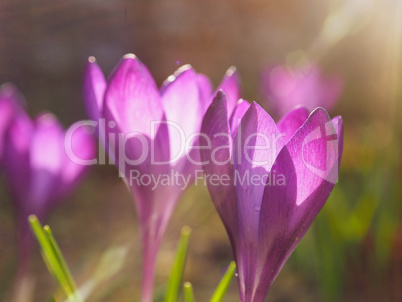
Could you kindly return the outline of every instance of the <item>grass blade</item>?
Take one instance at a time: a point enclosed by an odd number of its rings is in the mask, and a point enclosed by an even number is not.
[[[195,302],[195,298],[192,285],[190,282],[185,282],[183,286],[183,290],[184,302]]]
[[[35,215],[30,215],[28,219],[32,230],[41,248],[41,253],[47,267],[51,274],[62,290],[67,297],[68,301],[75,302],[82,302],[83,300],[79,298],[74,281],[73,280],[58,246],[52,235],[49,227],[43,228],[39,221]],[[66,275],[65,270],[67,270],[69,277]]]
[[[80,297],[78,289],[69,269],[64,257],[62,254],[60,249],[55,239],[49,226],[47,224],[43,229],[51,246],[52,246],[53,252],[58,261],[58,262],[67,282],[69,287],[72,292],[75,299],[74,301],[82,301],[82,298]]]
[[[189,238],[191,233],[191,229],[187,226],[182,228],[180,240],[177,247],[176,254],[171,274],[168,283],[165,296],[165,302],[177,302],[182,278],[185,264],[188,247]]]
[[[232,261],[229,266],[221,280],[216,289],[210,301],[211,302],[218,302],[222,301],[223,297],[225,294],[232,279],[236,269],[236,262]]]

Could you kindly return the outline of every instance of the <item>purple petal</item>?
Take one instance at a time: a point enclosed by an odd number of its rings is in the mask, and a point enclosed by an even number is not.
[[[200,92],[200,95],[201,103],[203,106],[203,113],[205,113],[211,103],[212,99],[211,97],[213,92],[213,88],[210,80],[206,75],[202,74],[197,74],[197,79]]]
[[[10,124],[15,117],[20,114],[22,110],[20,106],[22,102],[22,98],[19,94],[16,88],[11,84],[7,83],[0,86],[0,165],[2,161],[3,152],[6,136],[7,131]]]
[[[338,138],[338,142],[339,158],[338,162],[339,166],[342,158],[343,152],[343,139],[344,131],[343,120],[341,116],[337,116],[332,119],[332,121],[336,131]]]
[[[155,165],[151,164],[151,160],[160,161],[169,161],[169,135],[160,94],[152,77],[145,65],[133,54],[127,54],[120,62],[110,76],[105,98],[104,114],[107,123],[106,130],[109,138],[113,133],[114,137],[115,150],[110,150],[115,158],[120,169],[127,168],[123,175],[130,176],[130,172],[138,169],[143,173],[157,172],[161,169],[167,169],[166,165]],[[155,150],[155,154],[152,154],[152,150]],[[110,144],[108,147],[114,147]],[[153,171],[154,167],[157,171]]]
[[[305,107],[299,107],[289,112],[284,116],[281,119],[277,124],[277,126],[279,130],[283,135],[284,133],[284,139],[286,143],[287,143],[292,136],[304,123],[307,119],[310,113]]]
[[[231,131],[233,137],[236,135],[238,127],[244,115],[249,108],[250,107],[250,103],[240,98],[235,109],[230,119]]]
[[[265,189],[260,214],[259,236],[260,250],[259,263],[265,267],[257,272],[259,280],[263,280],[256,291],[257,297],[265,297],[267,291],[282,267],[326,201],[334,185],[334,174],[337,175],[338,163],[338,150],[337,136],[333,124],[325,110],[319,108],[314,111],[303,125],[299,128],[279,154],[272,169],[270,180]],[[315,167],[321,167],[324,162],[325,172]]]
[[[2,162],[3,154],[3,149],[4,149],[7,130],[14,116],[15,112],[15,107],[11,102],[2,100],[0,98],[0,163]]]
[[[170,124],[169,127],[170,149],[171,158],[180,158],[190,151],[186,149],[186,141],[193,135],[200,131],[204,111],[200,93],[197,75],[190,65],[185,65],[176,71],[174,75],[169,77],[162,87],[162,100],[167,120]]]
[[[30,188],[30,202],[35,204],[35,208],[45,208],[50,205],[46,204],[52,201],[53,193],[58,186],[57,180],[63,164],[64,142],[64,133],[62,128],[56,118],[50,114],[43,114],[36,119],[35,124],[35,130],[31,139],[30,152],[30,167],[31,171]]]
[[[227,118],[226,98],[223,92],[219,91],[207,111],[204,118],[201,130],[200,145],[202,148],[200,151],[203,164],[204,174],[212,200],[223,222],[233,246],[236,247],[237,244],[235,240],[238,236],[237,208],[233,176],[233,168],[230,162],[231,158],[232,140],[229,124]],[[227,182],[218,183],[211,178],[216,176],[227,178]]]
[[[96,62],[96,59],[93,57],[89,57],[85,70],[84,75],[84,88],[83,93],[86,107],[88,115],[92,120],[97,121],[102,117],[103,107],[104,94],[106,89],[107,84],[104,76],[102,71]]]
[[[249,301],[245,297],[252,293],[257,285],[257,281],[255,278],[256,260],[258,249],[258,237],[259,213],[267,176],[278,153],[283,148],[283,141],[275,123],[268,113],[261,108],[258,104],[253,103],[243,117],[240,124],[234,141],[233,156],[235,176],[237,180],[235,189],[239,216],[240,248],[237,261],[239,276],[240,295],[242,300]]]
[[[237,134],[234,140],[233,157],[235,174],[246,181],[237,184],[236,189],[239,210],[243,223],[248,226],[243,229],[249,231],[248,235],[254,237],[257,232],[259,212],[255,209],[259,209],[265,185],[263,181],[257,181],[250,182],[252,178],[257,179],[262,178],[268,174],[275,160],[277,155],[284,145],[279,131],[275,123],[268,113],[257,104],[253,103],[245,114],[239,126]]]
[[[34,130],[34,126],[31,120],[23,111],[14,119],[9,128],[4,150],[4,168],[7,181],[16,202],[19,207],[23,207],[26,200],[29,195],[30,179],[31,177],[29,153],[30,145]]]
[[[214,95],[220,90],[221,90],[225,93],[227,102],[227,107],[228,117],[230,118],[234,110],[237,105],[237,103],[241,96],[241,81],[236,68],[232,66],[227,70],[225,75],[223,79],[217,89]]]
[[[104,114],[108,121],[115,121],[126,135],[135,131],[146,135],[152,139],[156,132],[151,129],[151,121],[158,121],[162,120],[164,114],[162,105],[160,95],[154,80],[145,65],[134,55],[128,53],[120,62],[111,75],[109,81],[105,96]]]
[[[0,86],[0,102],[7,101],[5,102],[10,102],[14,104],[19,108],[25,108],[26,101],[22,94],[20,93],[14,84],[10,83],[5,83]]]
[[[121,172],[125,163],[130,161],[132,165],[147,169],[151,160],[151,142],[154,141],[155,145],[155,159],[161,161],[169,160],[169,135],[165,119],[160,95],[155,83],[146,66],[142,64],[138,58],[131,54],[125,56],[110,77],[108,87],[105,96],[105,100],[104,115],[107,123],[106,130],[106,138],[109,138],[111,133],[115,136],[114,149],[108,151],[118,164]],[[109,149],[113,147],[110,143],[106,143]],[[120,141],[123,146],[118,146]],[[122,143],[124,137],[125,143]]]
[[[71,148],[72,156],[66,153],[65,149],[62,154],[63,158],[62,168],[59,173],[59,187],[54,198],[60,200],[71,192],[81,182],[83,177],[88,170],[90,161],[94,159],[96,155],[96,144],[93,135],[87,127],[79,127],[73,133],[69,142],[63,142],[63,144],[68,143]],[[62,146],[65,148],[65,145]]]

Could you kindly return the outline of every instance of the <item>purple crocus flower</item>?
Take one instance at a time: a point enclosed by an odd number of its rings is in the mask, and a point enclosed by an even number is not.
[[[257,302],[264,301],[270,287],[282,267],[325,203],[336,181],[343,141],[343,130],[342,119],[338,116],[331,120],[324,109],[318,108],[311,113],[303,107],[291,111],[276,124],[265,110],[254,102],[245,112],[244,108],[235,108],[235,113],[229,114],[224,93],[219,92],[207,111],[202,126],[202,131],[205,135],[200,142],[204,173],[210,194],[229,236],[238,270],[238,279],[241,302]],[[235,122],[242,116],[240,123]]]
[[[22,278],[26,272],[29,261],[29,257],[33,242],[33,238],[27,220],[29,214],[35,214],[41,220],[45,219],[51,209],[63,200],[81,181],[88,167],[75,162],[66,154],[65,141],[66,133],[53,115],[46,113],[38,116],[33,122],[24,111],[20,110],[14,117],[7,130],[4,143],[3,170],[15,203],[18,224],[19,268],[18,277]],[[96,145],[92,135],[84,128],[80,126],[70,137],[66,143],[76,158],[83,160],[92,160],[96,151]]]
[[[317,107],[322,107],[329,111],[334,107],[339,98],[343,85],[341,78],[334,76],[323,76],[320,69],[317,65],[309,65],[297,68],[295,68],[285,65],[265,69],[262,74],[261,89],[264,101],[269,111],[275,113],[279,118],[295,107],[300,105],[305,107],[311,111]]]
[[[99,122],[98,126],[105,125],[105,131],[100,129],[99,138],[108,151],[111,158],[118,167],[134,198],[140,222],[143,260],[142,291],[141,299],[145,302],[152,302],[155,264],[158,249],[175,205],[184,191],[194,180],[197,169],[202,169],[199,163],[198,136],[204,114],[212,100],[212,88],[209,80],[205,75],[197,74],[188,64],[182,67],[167,79],[159,90],[147,67],[134,55],[130,54],[124,56],[107,80],[93,57],[89,58],[84,77],[84,96],[89,116]],[[219,87],[227,93],[230,106],[235,107],[240,94],[240,82],[235,69],[230,68]]]
[[[2,163],[3,159],[5,140],[7,131],[10,124],[16,115],[22,111],[21,107],[22,99],[15,87],[11,84],[7,83],[0,86],[0,168]]]

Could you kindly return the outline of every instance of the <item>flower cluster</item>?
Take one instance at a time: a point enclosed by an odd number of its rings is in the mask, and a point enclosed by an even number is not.
[[[35,214],[42,218],[79,183],[88,165],[100,162],[95,159],[95,145],[84,124],[96,129],[99,142],[109,154],[110,162],[115,164],[134,198],[140,224],[143,259],[141,301],[148,302],[153,300],[153,286],[157,253],[174,208],[184,191],[192,184],[205,183],[228,234],[237,266],[241,302],[264,301],[272,283],[326,201],[337,180],[343,144],[343,123],[339,115],[331,120],[324,108],[315,108],[322,103],[332,103],[340,90],[339,86],[320,82],[318,68],[307,72],[305,77],[288,75],[284,69],[269,70],[269,82],[265,88],[280,115],[286,114],[276,123],[267,112],[256,103],[251,104],[241,98],[240,80],[235,67],[229,69],[218,87],[214,90],[207,76],[198,73],[189,65],[182,66],[158,88],[146,66],[133,53],[124,56],[106,80],[94,57],[89,58],[85,69],[83,93],[88,114],[92,121],[81,122],[65,132],[53,115],[43,114],[32,121],[21,106],[15,90],[0,93],[0,161],[16,203],[21,227],[20,241],[23,258],[27,258],[31,244],[26,221],[28,214]],[[311,103],[304,99],[315,99]]]
[[[19,273],[22,277],[26,271],[33,242],[33,237],[30,231],[27,219],[30,214],[34,214],[41,219],[45,219],[53,207],[65,198],[80,182],[88,169],[88,166],[78,165],[67,156],[65,149],[67,145],[79,158],[88,159],[95,157],[96,146],[95,141],[88,129],[80,128],[71,136],[69,141],[65,141],[66,133],[54,115],[47,113],[40,114],[33,121],[22,108],[23,101],[17,90],[9,84],[4,84],[0,92],[0,163],[7,182],[15,203],[18,224],[19,266]]]

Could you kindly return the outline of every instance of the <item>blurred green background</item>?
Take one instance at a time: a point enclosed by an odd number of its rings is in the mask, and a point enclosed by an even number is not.
[[[208,74],[216,87],[228,67],[235,64],[242,78],[245,99],[259,102],[259,76],[264,66],[291,62],[300,57],[306,57],[318,63],[325,73],[341,75],[345,84],[340,100],[331,115],[342,115],[345,123],[345,143],[339,181],[327,203],[273,285],[269,296],[271,301],[402,301],[402,197],[401,107],[402,93],[402,0],[396,0],[247,0],[150,0],[146,1],[65,0],[0,0],[0,83],[13,82],[26,97],[28,112],[33,116],[45,110],[55,113],[66,127],[77,120],[86,118],[82,96],[82,72],[88,56],[94,55],[107,75],[124,53],[133,52],[148,66],[159,85],[182,64],[190,63],[199,72]],[[131,197],[113,166],[96,166],[81,187],[52,214],[48,221],[78,283],[82,285],[90,279],[105,251],[114,246],[124,246],[129,250],[121,271],[96,290],[88,301],[137,301],[140,281],[140,248],[136,214]],[[197,300],[204,301],[211,295],[225,268],[233,258],[228,239],[205,187],[193,187],[183,196],[173,217],[159,255],[157,271],[157,290],[162,291],[169,273],[181,227],[186,224],[193,228],[185,279],[193,283]],[[17,264],[14,228],[14,212],[4,179],[0,178],[0,300],[9,301]],[[35,301],[47,301],[55,286],[37,250],[33,256],[31,268]],[[225,301],[238,301],[237,284],[233,281]]]

